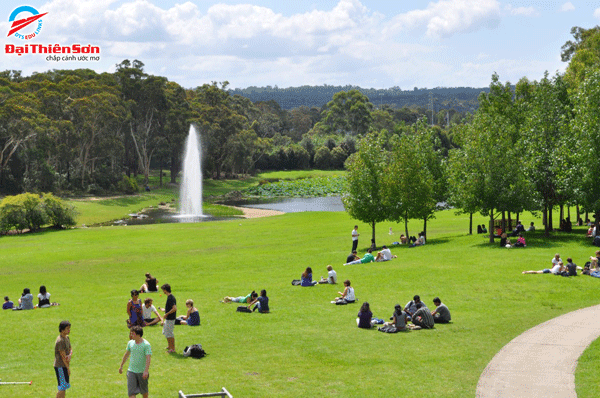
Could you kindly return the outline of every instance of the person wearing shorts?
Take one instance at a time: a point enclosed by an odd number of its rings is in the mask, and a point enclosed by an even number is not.
[[[168,344],[167,350],[170,354],[175,352],[174,328],[176,317],[177,319],[176,313],[177,309],[176,302],[175,298],[171,292],[171,288],[169,284],[165,284],[160,287],[165,295],[167,295],[167,299],[164,310],[165,314],[164,318],[161,324],[163,325],[163,334],[166,337]]]
[[[59,335],[56,340],[55,345],[55,352],[54,369],[56,374],[58,385],[58,391],[56,395],[57,398],[64,398],[66,395],[66,391],[70,386],[70,362],[72,354],[72,350],[69,337],[70,329],[71,325],[70,322],[65,320],[59,323]]]
[[[124,362],[130,357],[129,366],[127,372],[127,377],[128,397],[133,398],[138,394],[142,394],[143,398],[148,398],[148,387],[149,369],[152,353],[150,344],[147,340],[143,339],[143,327],[136,325],[131,327],[130,332],[130,340],[127,345],[126,350],[119,369],[119,373],[122,374]]]

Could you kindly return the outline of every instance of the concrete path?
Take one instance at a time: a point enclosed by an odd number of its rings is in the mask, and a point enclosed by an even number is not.
[[[586,348],[600,335],[600,305],[598,305],[569,313],[540,324],[515,338],[503,348],[490,362],[481,375],[477,386],[476,398],[485,398],[516,397],[523,398],[531,397],[558,398],[576,397],[574,376],[578,359]]]

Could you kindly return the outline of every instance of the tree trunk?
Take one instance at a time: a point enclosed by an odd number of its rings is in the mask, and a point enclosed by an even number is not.
[[[548,217],[548,225],[549,231],[552,231],[553,229],[553,206],[551,205],[549,206]]]
[[[545,229],[545,236],[547,237],[549,236],[549,232],[548,213],[548,208],[547,204],[544,204],[543,217],[543,221]]]
[[[489,241],[490,243],[494,243],[494,224],[493,207],[490,211],[489,230]]]
[[[472,225],[473,213],[470,213],[469,224],[469,235],[472,235],[473,228]]]
[[[178,172],[176,164],[176,159],[173,155],[171,158],[170,177],[170,183],[176,184],[176,176]]]
[[[585,212],[585,220],[584,220],[587,226],[587,222],[589,218],[589,214],[587,210]]]
[[[559,215],[559,221],[560,219],[561,223],[564,218],[564,208],[563,204],[560,204],[559,207],[560,212],[559,210],[560,217]]]
[[[406,212],[404,219],[405,223],[405,233],[406,239],[409,239],[408,228],[408,216],[407,218],[408,213]]]
[[[375,225],[376,225],[375,221],[372,221],[372,238],[371,245],[374,246],[375,246]]]
[[[425,216],[424,220],[423,233],[426,239],[427,237],[427,219]]]
[[[508,221],[507,226],[508,230],[512,230],[513,228],[512,222],[511,213],[509,210],[507,213],[508,219],[507,217]]]
[[[501,221],[501,226],[502,232],[505,232],[506,230],[506,212],[503,210],[501,213],[502,218]]]

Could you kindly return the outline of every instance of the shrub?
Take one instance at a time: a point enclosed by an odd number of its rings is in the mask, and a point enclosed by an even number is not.
[[[75,216],[77,214],[73,206],[65,204],[61,199],[56,197],[50,193],[46,193],[43,197],[43,208],[47,215],[49,224],[55,228],[61,228],[75,226],[76,224]]]
[[[130,178],[125,175],[124,175],[121,181],[119,182],[118,187],[121,192],[128,194],[133,194],[138,192],[139,188],[137,182],[134,178]]]
[[[32,231],[38,230],[42,225],[46,224],[48,218],[45,212],[39,195],[28,193],[18,195],[5,197],[0,204],[0,217],[2,220],[0,223],[3,227],[4,231],[14,228],[20,231],[28,228]]]
[[[317,151],[314,156],[314,164],[316,168],[325,170],[330,168],[331,164],[331,151],[325,146],[321,146]]]

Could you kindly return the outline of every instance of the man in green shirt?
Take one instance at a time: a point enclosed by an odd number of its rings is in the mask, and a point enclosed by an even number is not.
[[[122,375],[123,366],[126,360],[131,356],[127,373],[128,397],[133,398],[138,394],[142,394],[143,398],[148,398],[148,386],[149,368],[151,360],[151,356],[152,352],[150,343],[146,340],[142,338],[143,334],[143,327],[135,325],[130,330],[130,340],[127,345],[126,351],[123,357],[121,365],[118,372]]]
[[[346,263],[344,265],[358,264],[362,263],[363,264],[373,262],[375,261],[375,257],[372,254],[372,250],[370,247],[367,251],[367,252],[363,257],[362,259],[357,260]]]

